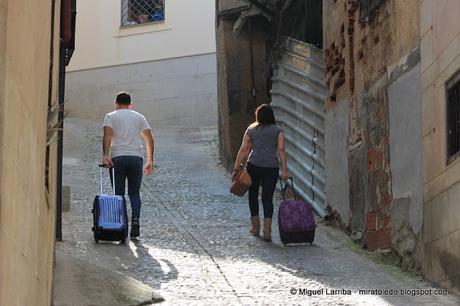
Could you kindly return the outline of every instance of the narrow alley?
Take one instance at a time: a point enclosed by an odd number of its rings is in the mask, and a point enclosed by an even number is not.
[[[237,198],[228,192],[230,177],[218,161],[217,134],[212,128],[192,129],[179,126],[153,126],[156,142],[156,169],[152,176],[144,177],[142,189],[143,204],[141,216],[141,235],[139,241],[129,241],[125,246],[114,243],[95,243],[91,232],[92,222],[91,210],[93,198],[99,191],[99,170],[97,166],[101,155],[101,133],[100,122],[81,119],[69,118],[66,122],[66,132],[64,156],[64,184],[71,187],[70,211],[63,214],[63,241],[56,244],[57,251],[104,268],[115,270],[150,286],[165,299],[164,305],[239,305],[243,304],[316,305],[458,305],[459,301],[455,296],[360,295],[358,289],[434,289],[430,284],[401,273],[391,274],[384,271],[369,259],[353,252],[349,247],[349,237],[338,231],[326,226],[320,222],[313,246],[299,245],[284,247],[279,240],[275,223],[273,243],[267,243],[249,234],[249,215],[246,198]],[[309,296],[300,294],[303,289],[310,290],[323,290],[322,294]],[[104,189],[109,192],[108,175],[104,172]],[[279,194],[276,203],[280,203]]]
[[[460,0],[113,0],[0,0],[0,306],[265,305],[460,305],[460,68]],[[122,188],[112,197],[109,173],[101,164],[113,168],[118,188],[126,178],[129,182],[124,202]],[[275,184],[279,177],[286,180],[287,202]],[[283,242],[308,241],[315,235],[313,244],[282,244],[280,231]],[[292,180],[292,176],[299,201],[292,201]]]

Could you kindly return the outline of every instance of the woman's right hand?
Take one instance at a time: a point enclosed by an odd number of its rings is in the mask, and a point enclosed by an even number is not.
[[[232,182],[235,181],[238,174],[238,169],[233,169],[232,174],[232,179],[231,177]]]

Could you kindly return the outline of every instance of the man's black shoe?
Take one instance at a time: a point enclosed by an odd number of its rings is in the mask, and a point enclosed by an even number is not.
[[[131,228],[130,237],[138,237],[140,234],[140,230],[139,221],[136,219],[134,219],[131,224]]]

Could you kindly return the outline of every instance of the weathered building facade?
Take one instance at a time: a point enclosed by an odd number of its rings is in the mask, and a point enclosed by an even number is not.
[[[454,1],[422,0],[421,5],[421,80],[423,127],[423,172],[424,212],[423,241],[424,251],[423,272],[427,278],[440,284],[445,287],[450,287],[455,293],[460,294],[460,165],[458,157],[460,133],[458,122],[460,118],[459,84],[460,56],[460,21],[458,17],[460,10],[460,2]]]
[[[393,247],[403,258],[406,265],[416,266],[421,264],[421,244],[423,197],[421,175],[421,106],[420,83],[419,20],[419,1],[325,0],[324,5],[324,53],[326,64],[326,78],[329,88],[329,96],[326,103],[326,143],[327,179],[326,184],[327,202],[340,224],[371,250]]]
[[[55,117],[49,115],[48,109],[55,109],[58,102],[58,81],[60,38],[61,1],[53,0],[46,1],[30,0],[0,0],[0,242],[0,305],[51,305],[53,254],[55,235],[57,173],[57,145],[54,140],[47,148],[47,142],[54,137],[47,133],[56,123]]]

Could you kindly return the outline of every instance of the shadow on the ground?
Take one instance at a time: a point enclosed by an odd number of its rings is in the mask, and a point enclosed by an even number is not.
[[[108,244],[93,245],[86,241],[86,248],[114,269],[122,272],[157,289],[163,284],[179,279],[179,269],[173,264],[182,265],[179,257],[168,260],[151,253],[153,248],[155,252],[199,254],[197,260],[189,263],[198,266],[201,259],[214,264],[230,285],[238,293],[262,285],[266,288],[273,288],[288,298],[290,288],[328,289],[350,289],[355,292],[361,289],[398,289],[403,286],[409,286],[413,289],[428,284],[412,281],[408,283],[387,274],[366,258],[353,253],[346,245],[346,235],[330,236],[326,228],[320,226],[317,231],[314,245],[293,245],[285,247],[279,241],[276,216],[273,225],[273,243],[267,243],[249,234],[249,210],[245,199],[233,197],[228,192],[229,178],[217,159],[217,148],[208,130],[204,135],[198,129],[192,130],[177,128],[159,132],[156,144],[156,161],[161,164],[161,169],[151,177],[145,178],[142,189],[145,201],[142,210],[142,219],[146,222],[140,241],[130,241],[125,247]],[[86,170],[87,177],[97,177],[96,170],[91,168],[93,158],[97,157],[95,146],[100,144],[91,143],[93,138],[83,133],[80,146],[92,149],[89,154],[86,150],[80,158],[86,162],[77,174],[82,176]],[[410,304],[408,299],[396,301],[390,296],[368,296],[370,305],[385,302],[397,304]],[[73,217],[81,222],[83,211],[76,212],[74,207]],[[83,235],[80,228],[74,228],[75,236]],[[87,182],[85,193],[91,186],[91,182]],[[152,282],[151,277],[157,277],[157,281]],[[82,205],[90,205],[84,200]]]

